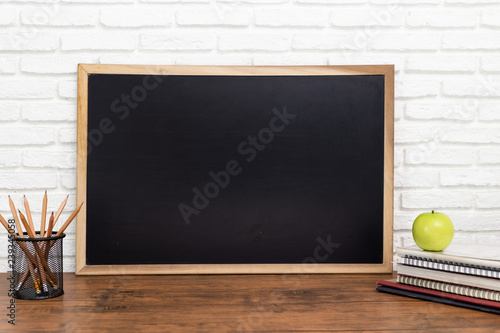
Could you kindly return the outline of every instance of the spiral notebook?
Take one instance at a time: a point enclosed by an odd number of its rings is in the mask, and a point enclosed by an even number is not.
[[[398,258],[398,263],[406,265],[414,266],[456,273],[466,274],[500,279],[500,270],[493,270],[472,266],[462,264],[458,263],[445,263],[441,261],[438,261],[426,259],[418,259],[410,257]]]
[[[404,265],[398,265],[397,270],[397,275],[402,275],[426,279],[462,285],[493,290],[500,291],[500,279],[493,279],[484,277],[462,274],[460,274],[412,266]]]
[[[495,291],[487,289],[467,286],[457,284],[442,282],[426,279],[407,276],[400,275],[396,277],[398,283],[412,286],[444,292],[464,296],[499,302],[497,303],[500,304],[500,291]]]
[[[407,264],[441,270],[446,270],[457,273],[476,275],[495,278],[500,278],[500,246],[492,245],[470,244],[451,244],[445,250],[437,252],[423,250],[416,246],[405,248],[396,248],[397,256],[403,260],[407,259]]]

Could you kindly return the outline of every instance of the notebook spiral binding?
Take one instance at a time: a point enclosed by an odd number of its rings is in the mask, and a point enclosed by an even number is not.
[[[406,256],[402,259],[402,263],[407,265],[420,267],[451,272],[458,273],[480,276],[493,278],[500,279],[500,270],[494,267],[478,266],[460,263],[456,263],[439,260],[431,260],[427,258]]]
[[[399,275],[397,277],[397,282],[400,283],[430,289],[466,296],[478,298],[495,301],[500,301],[500,292],[486,289],[472,287],[455,284],[424,279],[414,277]]]

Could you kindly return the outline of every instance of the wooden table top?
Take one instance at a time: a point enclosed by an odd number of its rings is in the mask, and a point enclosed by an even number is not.
[[[64,275],[64,295],[53,299],[31,301],[15,300],[15,327],[7,323],[10,303],[8,273],[1,273],[0,278],[0,332],[66,331],[71,332],[149,331],[170,332],[344,332],[348,331],[407,332],[500,332],[500,316],[483,312],[382,293],[375,290],[377,280],[391,278],[391,274],[282,275],[205,275],[117,276],[76,276],[70,273]]]

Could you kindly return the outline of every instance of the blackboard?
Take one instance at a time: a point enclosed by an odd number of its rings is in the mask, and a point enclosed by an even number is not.
[[[85,201],[85,209],[77,223],[77,274],[186,273],[312,273],[360,271],[392,271],[393,66],[259,67],[137,66],[79,65],[78,162],[78,200]]]

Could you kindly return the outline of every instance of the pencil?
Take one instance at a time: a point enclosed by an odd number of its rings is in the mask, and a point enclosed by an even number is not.
[[[47,195],[47,191],[45,191],[45,192],[42,205],[41,227],[40,230],[40,237],[44,237],[45,233],[45,226],[47,210],[47,202],[48,200]]]
[[[30,238],[34,238],[33,235],[33,231],[30,227],[28,222],[27,221],[25,217],[21,212],[22,211],[18,210],[19,215],[22,222],[24,226],[27,231],[28,235]],[[36,239],[36,236],[35,237]]]
[[[9,200],[9,204],[12,214],[14,218],[19,237],[24,238],[24,235],[23,230],[19,221],[19,218],[17,214],[15,206],[10,196],[10,195],[8,196]]]
[[[15,238],[17,238],[16,234],[13,229],[9,226],[7,222],[1,214],[0,215],[0,221],[5,228],[9,234]]]
[[[76,216],[82,207],[84,203],[82,201],[81,205],[76,208],[63,225],[56,234],[55,236],[58,236],[62,234],[72,221]]]
[[[16,291],[19,291],[23,285],[30,275],[32,276],[33,283],[35,288],[35,292],[39,295],[41,294],[40,286],[38,281],[34,267],[31,261],[28,260],[27,263],[28,264],[28,268],[24,273],[16,287]]]
[[[51,217],[49,219],[48,227],[46,233],[46,237],[51,237],[52,235],[52,231],[54,226],[55,216],[54,218],[54,214],[52,211]]]
[[[64,209],[66,204],[69,197],[69,194],[63,201],[60,206],[55,215],[54,220],[54,226],[57,222],[57,221]]]
[[[24,251],[27,258],[28,269],[26,270],[20,279],[18,284],[16,287],[16,291],[19,291],[24,283],[27,279],[30,274],[31,274],[36,291],[37,294],[41,294],[41,292],[39,286],[40,286],[37,277],[33,264],[33,262],[36,266],[36,260],[31,253],[24,242],[22,240],[21,242],[17,242],[20,248]]]
[[[49,278],[49,280],[53,280],[53,275],[51,273],[46,262],[43,260],[43,256],[37,243],[34,240],[33,244],[36,254],[35,259],[36,257],[37,266],[41,277],[42,283],[42,287],[44,292],[48,292],[48,289],[46,277],[44,269],[45,267],[47,270],[47,274],[48,274],[52,275],[52,278]],[[22,222],[26,225],[28,223],[25,218],[23,214],[19,211],[18,212]],[[31,238],[36,238],[36,234],[33,231],[28,229],[28,233]]]
[[[32,237],[35,238],[36,238],[36,235],[34,226],[28,201],[25,195],[24,198],[24,204],[25,206],[27,219],[29,223],[31,230],[35,236]]]
[[[49,219],[48,227],[46,237],[51,237],[53,225],[54,218],[54,214],[53,211]],[[45,246],[44,250],[45,260],[48,260],[48,257],[50,249],[50,242],[44,242],[44,246]]]

